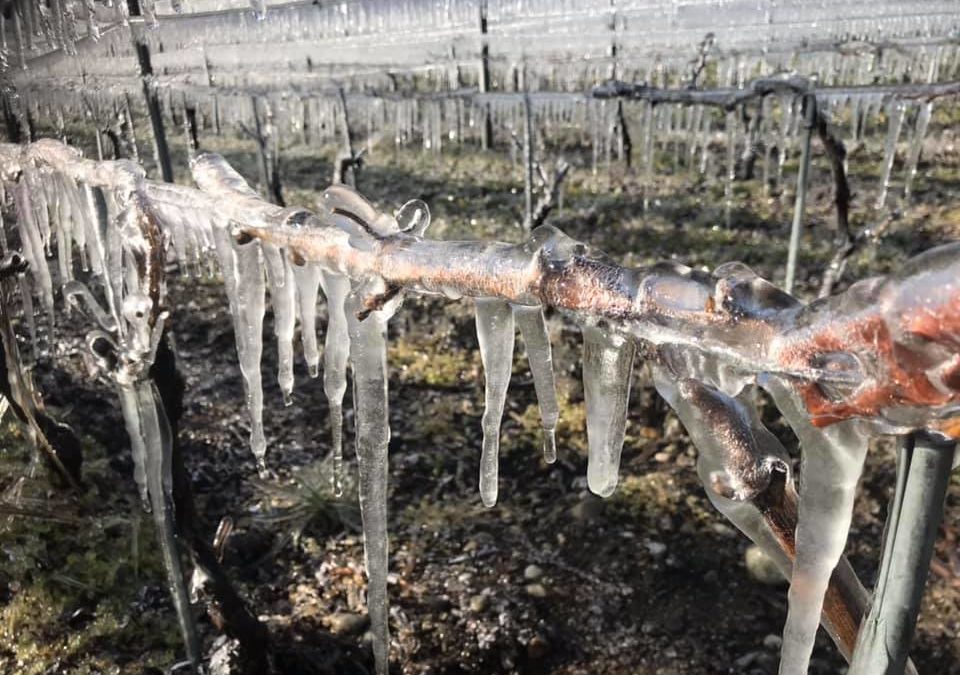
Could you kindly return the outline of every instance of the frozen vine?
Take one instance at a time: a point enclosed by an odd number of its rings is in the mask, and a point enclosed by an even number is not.
[[[658,390],[677,411],[701,452],[698,470],[712,502],[793,576],[780,672],[804,673],[821,619],[847,656],[862,613],[864,591],[841,557],[869,435],[928,429],[952,438],[958,435],[960,305],[954,283],[960,264],[960,244],[937,248],[905,265],[897,275],[861,281],[846,292],[805,306],[735,262],[706,273],[670,263],[627,269],[550,226],[538,227],[524,243],[436,241],[425,236],[430,216],[425,204],[413,201],[393,215],[381,212],[350,188],[335,185],[324,192],[316,211],[277,207],[263,201],[221,157],[204,153],[191,164],[197,189],[150,183],[134,164],[87,161],[58,142],[42,141],[26,147],[0,146],[0,168],[16,202],[23,252],[32,272],[27,295],[37,295],[52,321],[57,294],[87,303],[101,326],[90,345],[117,383],[131,435],[140,488],[159,518],[168,511],[167,438],[154,394],[143,385],[142,371],[151,361],[163,322],[162,253],[172,252],[184,271],[201,269],[216,258],[225,280],[253,426],[251,442],[261,469],[266,466],[260,371],[263,319],[268,295],[276,317],[281,389],[287,398],[292,388],[293,327],[300,321],[309,373],[317,377],[316,302],[322,290],[331,315],[324,353],[324,390],[329,399],[334,458],[342,451],[341,411],[348,365],[352,367],[369,606],[378,674],[387,672],[389,650],[386,577],[388,560],[387,519],[388,442],[386,326],[407,292],[474,298],[486,385],[480,484],[484,504],[496,502],[499,436],[517,325],[526,346],[540,404],[548,462],[556,455],[554,436],[558,413],[544,308],[560,310],[581,327],[584,338],[584,383],[589,441],[588,484],[597,494],[608,496],[616,487],[634,361],[640,348],[653,365]],[[765,388],[801,441],[803,482],[797,499],[784,450],[758,419],[753,394]],[[103,284],[96,296],[71,279],[74,247]],[[59,258],[55,275],[47,264],[55,242]]]

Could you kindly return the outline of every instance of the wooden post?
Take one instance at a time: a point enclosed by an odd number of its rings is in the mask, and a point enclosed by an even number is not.
[[[22,16],[21,15],[20,6],[16,5],[13,9],[14,26],[18,52],[18,58],[20,62],[20,66],[23,70],[27,68],[26,62],[27,46],[24,36]]]
[[[479,24],[481,39],[481,55],[478,82],[479,93],[487,93],[490,89],[489,56],[489,45],[486,38],[488,31],[487,11],[488,7],[487,0],[481,0],[479,4]],[[482,104],[481,137],[481,148],[487,150],[492,146],[493,138],[492,122],[489,104]]]
[[[338,97],[340,105],[341,119],[341,131],[343,146],[342,155],[336,160],[342,162],[346,159],[346,164],[342,173],[342,179],[344,183],[352,187],[356,187],[356,179],[353,160],[355,156],[350,127],[348,109],[344,90],[341,86],[338,90]]]
[[[125,94],[124,99],[123,113],[124,117],[124,130],[130,150],[132,159],[139,163],[140,159],[136,136],[136,130],[134,124],[131,104],[129,95]]]
[[[9,93],[3,93],[3,110],[8,142],[15,143],[22,142],[23,128],[11,102]]]
[[[264,129],[265,125],[261,117],[259,99],[256,95],[251,100],[253,111],[255,127],[254,131],[255,141],[257,142],[260,161],[259,166],[261,183],[271,202],[285,207],[279,175],[277,149],[274,145],[271,149],[271,144],[275,138],[275,134],[271,134]]]
[[[159,98],[153,84],[153,72],[149,47],[144,36],[144,27],[142,11],[139,0],[128,0],[131,18],[130,25],[131,37],[137,58],[145,101],[151,123],[157,160],[162,180],[169,183],[173,183],[173,172],[169,149],[167,141]]]
[[[811,139],[814,132],[817,115],[817,104],[815,95],[809,94],[803,96],[802,112],[803,116],[803,137],[801,151],[801,157],[797,182],[797,190],[794,213],[789,244],[785,286],[786,293],[791,293],[794,285],[799,247],[805,208],[810,158]]]

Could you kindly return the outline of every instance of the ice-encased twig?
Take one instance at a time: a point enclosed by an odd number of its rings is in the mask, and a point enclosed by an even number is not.
[[[483,436],[479,483],[481,498],[484,505],[490,508],[496,504],[498,491],[499,443],[500,429],[512,368],[515,337],[514,314],[509,304],[501,300],[489,299],[476,299],[476,326],[485,381],[485,404],[482,422]]]
[[[686,379],[674,368],[658,363],[653,366],[654,386],[676,412],[698,450],[697,471],[712,504],[728,519],[770,556],[788,580],[791,574],[796,552],[797,497],[790,475],[789,457],[779,441],[761,423],[756,406],[754,385],[741,389],[740,383],[724,382],[710,366],[696,374],[704,376],[704,381],[733,388],[724,393],[696,380]],[[841,558],[832,576],[825,595],[821,622],[847,661],[851,659],[860,624],[868,602],[868,594],[845,557]],[[729,493],[728,487],[740,487],[739,495]],[[661,359],[674,357],[661,351]],[[735,390],[740,390],[735,398],[729,394]],[[781,474],[779,484],[775,476]]]
[[[556,428],[559,418],[559,407],[557,397],[550,340],[542,307],[515,305],[513,309],[516,322],[524,342],[537,396],[544,436],[544,458],[547,463],[553,463],[557,460]]]
[[[587,423],[588,455],[587,482],[591,491],[600,496],[606,497],[612,494],[617,485],[621,452],[625,433],[636,343],[632,337],[612,333],[586,325],[582,330],[583,338],[583,381]]]
[[[802,451],[801,472],[802,477],[796,539],[797,550],[790,582],[788,615],[783,633],[780,675],[806,675],[820,617],[824,596],[832,573],[843,553],[852,516],[854,497],[866,454],[868,437],[860,420],[847,420],[823,429],[814,427],[794,390],[781,378],[763,377],[760,384],[766,389],[800,441]]]
[[[359,471],[359,498],[363,528],[365,558],[368,580],[367,603],[373,637],[373,649],[377,675],[387,675],[389,667],[389,643],[387,585],[388,557],[387,500],[389,430],[386,361],[386,332],[387,312],[374,312],[363,321],[356,318],[363,301],[355,294],[349,297],[347,318],[350,338],[350,362],[353,373],[354,399],[356,422],[356,447]]]

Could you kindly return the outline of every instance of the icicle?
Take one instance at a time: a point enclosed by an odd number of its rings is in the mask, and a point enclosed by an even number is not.
[[[389,667],[389,641],[387,593],[388,551],[387,510],[388,454],[389,437],[386,359],[386,323],[389,315],[386,311],[374,312],[361,322],[356,316],[363,302],[360,294],[350,295],[347,321],[349,326],[350,360],[353,371],[360,505],[363,526],[365,559],[368,579],[367,602],[373,638],[373,650],[377,675],[387,675]]]
[[[323,272],[320,281],[328,306],[328,320],[324,351],[324,392],[328,402],[331,432],[334,493],[338,498],[343,493],[342,427],[342,406],[346,388],[346,374],[350,345],[350,339],[345,305],[350,289],[350,282],[346,277]]]
[[[483,504],[488,508],[496,504],[498,492],[498,473],[500,428],[512,369],[515,333],[513,312],[505,301],[478,297],[476,301],[476,325],[485,379],[485,407],[482,421],[483,439],[480,473],[480,493]]]
[[[22,246],[22,252],[29,265],[30,273],[39,287],[44,306],[49,316],[53,317],[54,301],[52,279],[48,268],[36,212],[33,205],[31,190],[26,180],[22,180],[14,186],[13,194],[17,215],[17,223],[20,234]],[[29,292],[24,292],[25,297]]]
[[[85,8],[87,15],[87,22],[88,36],[94,41],[98,41],[100,37],[100,30],[96,15],[95,4],[94,0],[84,0]]]
[[[881,180],[881,191],[874,208],[880,209],[884,208],[886,202],[892,170],[896,153],[896,146],[901,130],[905,109],[904,102],[895,99],[887,105],[888,129],[884,147],[884,156]]]
[[[513,307],[515,319],[524,342],[538,400],[544,435],[544,458],[547,463],[553,463],[557,460],[556,428],[559,417],[559,412],[553,368],[551,344],[542,308],[538,306],[525,306],[517,305]]]
[[[121,399],[126,401],[123,406],[124,413],[131,415],[126,420],[132,443],[139,443],[144,454],[146,479],[157,535],[157,539],[168,578],[169,587],[186,647],[188,659],[196,665],[201,661],[200,648],[177,544],[172,496],[172,433],[162,406],[162,402],[154,384],[150,380],[133,384],[120,384]],[[140,440],[135,440],[135,432]]]
[[[733,189],[736,178],[736,156],[738,123],[736,110],[727,111],[725,129],[727,137],[727,148],[724,190],[724,204],[725,224],[727,228],[732,227]]]
[[[915,130],[911,143],[906,164],[906,173],[904,191],[904,198],[909,199],[911,195],[912,185],[917,173],[917,169],[923,146],[924,140],[932,113],[933,101],[928,101],[921,106],[917,119]]]
[[[293,339],[295,330],[296,310],[296,284],[289,264],[279,249],[271,245],[264,245],[262,249],[270,286],[270,299],[274,312],[274,326],[278,350],[278,381],[285,405],[291,405],[294,380],[293,367]]]
[[[214,227],[215,243],[233,318],[238,355],[246,392],[246,401],[251,420],[250,444],[260,472],[265,473],[266,441],[263,426],[263,405],[262,378],[260,367],[263,340],[262,329],[265,306],[265,284],[259,244],[255,242],[239,245],[234,242],[231,235],[223,227]]]
[[[319,361],[320,357],[318,348],[316,322],[317,306],[321,276],[320,266],[310,263],[303,265],[292,265],[291,269],[296,283],[298,307],[301,329],[301,341],[310,377],[315,379],[319,374]]]
[[[136,390],[131,386],[117,388],[120,396],[121,409],[131,444],[131,452],[134,466],[133,475],[144,511],[149,512],[151,507],[146,475],[146,446],[140,426],[139,401]]]
[[[586,408],[589,453],[587,479],[590,490],[601,497],[611,496],[617,485],[621,450],[624,438],[636,343],[632,338],[615,334],[593,327],[586,326],[582,329],[584,350],[583,355],[583,379]]]
[[[832,573],[843,553],[852,516],[854,497],[866,454],[868,437],[858,420],[844,421],[822,429],[812,426],[807,412],[795,391],[778,377],[761,376],[759,382],[772,396],[776,405],[799,439],[802,453],[800,502],[796,535],[796,553],[789,594],[789,608],[783,635],[780,675],[806,675],[820,617],[824,596]]]
[[[159,25],[155,5],[155,0],[140,0],[140,6],[145,24],[149,29],[156,29]],[[122,1],[121,4],[125,4]]]
[[[654,188],[653,182],[654,160],[655,147],[654,143],[653,120],[655,112],[655,107],[651,104],[646,104],[645,115],[642,134],[643,150],[643,209],[645,213],[648,210],[651,196]]]

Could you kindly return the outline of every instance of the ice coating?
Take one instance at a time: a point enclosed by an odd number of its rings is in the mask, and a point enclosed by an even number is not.
[[[140,401],[136,391],[131,387],[120,388],[120,402],[126,429],[131,443],[131,451],[134,467],[133,475],[140,496],[142,508],[147,512],[152,509],[147,478],[147,451],[145,439],[141,430],[140,409]]]
[[[631,337],[616,334],[586,325],[582,328],[583,342],[583,381],[587,420],[588,450],[587,485],[593,493],[603,497],[611,496],[617,485],[621,452],[625,433],[636,343]]]
[[[797,498],[790,475],[790,460],[782,444],[762,425],[756,407],[755,386],[741,387],[723,376],[716,364],[664,347],[652,367],[655,388],[677,413],[698,450],[697,471],[712,504],[771,557],[788,580],[791,575],[798,548],[795,537]],[[826,593],[821,621],[848,662],[856,643],[858,628],[868,602],[868,595],[845,558],[841,558]],[[699,371],[704,381],[684,379],[684,374]],[[748,492],[731,493],[727,488],[739,484],[748,488]]]
[[[131,399],[124,410],[139,417],[139,428],[145,448],[146,464],[146,477],[161,556],[168,576],[168,585],[187,649],[188,660],[197,664],[201,662],[200,644],[191,608],[175,532],[171,461],[172,435],[158,392],[152,382],[146,381],[130,386],[124,385],[120,387],[122,397]],[[133,431],[128,422],[128,432]]]
[[[789,593],[789,606],[786,624],[784,628],[780,670],[780,675],[806,675],[823,604],[823,599],[832,573],[843,553],[852,516],[855,491],[862,471],[867,448],[868,436],[860,420],[844,421],[822,430],[813,426],[798,396],[781,378],[767,377],[760,382],[769,393],[799,439],[802,447],[802,475],[797,532],[797,556],[794,562]]]
[[[549,334],[542,307],[517,305],[513,307],[515,321],[523,339],[533,379],[541,417],[544,436],[544,458],[547,463],[554,463],[557,458],[556,428],[559,417],[559,411],[553,367],[553,360]]]
[[[500,428],[512,369],[515,335],[514,314],[509,304],[500,300],[480,298],[476,300],[476,325],[485,382],[485,404],[482,422],[483,434],[483,445],[480,464],[480,493],[483,504],[489,508],[496,504],[498,493],[498,475]]]
[[[719,431],[701,466],[713,501],[752,537],[764,538],[748,502],[764,492],[762,477],[782,475],[775,445],[759,424],[751,402],[753,379],[769,390],[801,440],[804,476],[796,538],[796,571],[784,648],[783,673],[803,673],[829,579],[838,562],[849,521],[849,505],[862,462],[868,428],[897,432],[926,427],[952,437],[958,436],[957,337],[960,333],[960,304],[957,298],[958,245],[940,247],[906,264],[896,276],[860,282],[843,294],[805,306],[738,264],[720,266],[712,274],[669,263],[626,269],[552,227],[540,228],[521,244],[427,241],[415,217],[387,217],[356,193],[340,186],[327,192],[328,211],[291,220],[258,198],[223,160],[197,158],[194,167],[199,190],[137,182],[121,163],[97,163],[58,155],[46,145],[30,160],[67,168],[87,206],[78,222],[71,190],[50,190],[59,184],[39,169],[11,187],[28,186],[17,207],[44,261],[49,245],[84,241],[92,268],[99,267],[109,299],[98,321],[109,326],[113,316],[117,335],[100,341],[123,351],[126,366],[148,362],[163,321],[150,299],[158,292],[156,269],[144,256],[157,241],[144,227],[147,203],[185,258],[216,246],[231,303],[245,378],[255,371],[257,396],[266,284],[263,271],[284,270],[271,278],[271,286],[294,291],[294,305],[303,301],[297,269],[316,265],[331,307],[328,345],[337,323],[350,337],[338,340],[343,361],[353,363],[365,536],[378,669],[383,673],[387,663],[386,566],[387,421],[385,355],[385,322],[405,290],[471,296],[516,318],[529,351],[538,338],[548,347],[540,306],[556,307],[584,327],[584,379],[590,446],[589,486],[600,494],[614,487],[628,399],[635,338],[684,355],[672,382],[658,384],[696,439],[706,430]],[[343,375],[327,390],[327,373],[342,373],[325,349],[325,392],[342,401]],[[550,404],[534,373],[546,429]],[[720,457],[762,457],[762,462],[722,463]],[[143,473],[149,488],[151,470],[148,449],[143,449]],[[207,219],[186,217],[184,209],[211,214]],[[500,421],[502,402],[485,412]],[[546,363],[549,351],[531,350]],[[535,326],[525,331],[523,315]],[[65,231],[67,217],[77,225]]]

